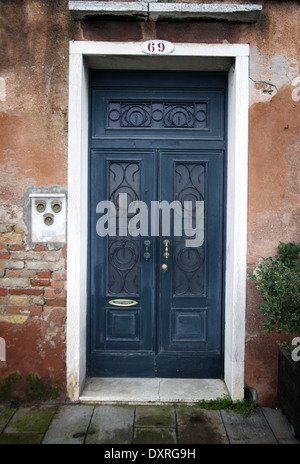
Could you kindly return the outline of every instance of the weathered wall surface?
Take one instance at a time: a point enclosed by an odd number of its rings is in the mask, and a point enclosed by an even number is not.
[[[52,378],[65,384],[65,365],[66,247],[55,249],[42,245],[31,246],[27,244],[27,228],[23,218],[24,193],[41,187],[62,186],[67,184],[67,152],[68,42],[71,38],[72,24],[70,20],[66,2],[56,1],[0,1],[0,32],[1,36],[0,59],[0,150],[1,154],[0,193],[0,335],[6,341],[6,360],[0,363],[0,376],[4,377],[18,370],[24,379],[30,371],[45,379]]]
[[[6,361],[0,361],[0,378],[18,370],[23,376],[32,371],[43,377],[65,380],[65,310],[66,302],[65,279],[67,247],[53,249],[43,246],[29,246],[27,239],[27,229],[23,217],[22,199],[29,188],[67,186],[68,40],[140,41],[157,38],[177,42],[216,43],[249,43],[251,52],[250,62],[249,157],[248,246],[248,258],[249,272],[255,268],[261,256],[274,254],[279,241],[299,240],[300,183],[299,178],[300,126],[300,73],[298,28],[300,20],[300,6],[298,2],[262,1],[264,7],[257,24],[213,23],[193,22],[187,23],[125,21],[120,28],[120,21],[100,20],[74,22],[69,13],[67,0],[1,0],[0,5],[1,62],[0,77],[0,151],[1,155],[0,224],[0,336],[6,340]],[[273,338],[261,332],[261,315],[254,309],[260,297],[249,282],[247,296],[246,385],[256,389],[260,404],[270,404],[276,401],[277,347]]]

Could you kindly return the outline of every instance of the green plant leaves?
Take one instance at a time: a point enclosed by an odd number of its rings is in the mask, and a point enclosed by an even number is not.
[[[251,413],[255,408],[255,403],[252,399],[248,400],[242,400],[232,401],[229,395],[225,395],[225,396],[221,398],[217,398],[216,400],[201,400],[197,403],[202,409],[217,410],[222,409],[226,411],[233,410],[236,412],[241,413],[247,415]]]
[[[270,333],[276,330],[279,335],[283,331],[286,333],[297,333],[300,329],[300,263],[299,258],[300,248],[300,244],[279,242],[278,253],[274,257],[262,258],[262,262],[258,266],[254,273],[249,273],[247,277],[255,282],[255,286],[261,294],[264,303],[257,304],[257,309],[262,311],[265,320],[263,329]]]
[[[29,384],[29,387],[27,395],[29,400],[43,400],[41,401],[49,400],[53,400],[58,397],[61,390],[59,380],[55,381],[51,378],[48,378],[45,382],[37,375],[33,373],[29,373],[26,378],[26,380]]]
[[[41,400],[39,401],[53,400],[57,398],[61,392],[61,388],[59,379],[55,381],[51,378],[43,380],[36,374],[31,372],[27,375],[26,379],[28,386],[26,393],[26,399],[30,401]],[[18,372],[15,372],[4,378],[0,378],[0,401],[7,401],[12,399],[12,388],[15,383],[21,382],[22,378]]]

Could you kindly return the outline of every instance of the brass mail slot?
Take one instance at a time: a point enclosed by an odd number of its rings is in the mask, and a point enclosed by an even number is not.
[[[134,300],[130,299],[114,299],[109,301],[109,304],[115,306],[119,306],[128,307],[133,306],[137,304],[138,304],[138,302]]]

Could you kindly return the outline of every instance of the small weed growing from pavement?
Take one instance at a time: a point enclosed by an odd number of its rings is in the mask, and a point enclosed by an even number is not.
[[[215,410],[224,409],[227,413],[230,409],[238,413],[242,413],[246,415],[250,414],[255,408],[255,403],[252,399],[248,400],[242,400],[232,401],[229,395],[225,395],[225,396],[221,398],[217,398],[216,400],[201,400],[198,402],[198,406],[204,409]]]

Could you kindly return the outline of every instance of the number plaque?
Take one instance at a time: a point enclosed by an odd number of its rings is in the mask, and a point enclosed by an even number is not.
[[[150,40],[146,41],[141,44],[141,49],[143,53],[150,55],[163,55],[170,54],[174,51],[175,47],[173,43],[163,40],[153,39],[155,40]]]

